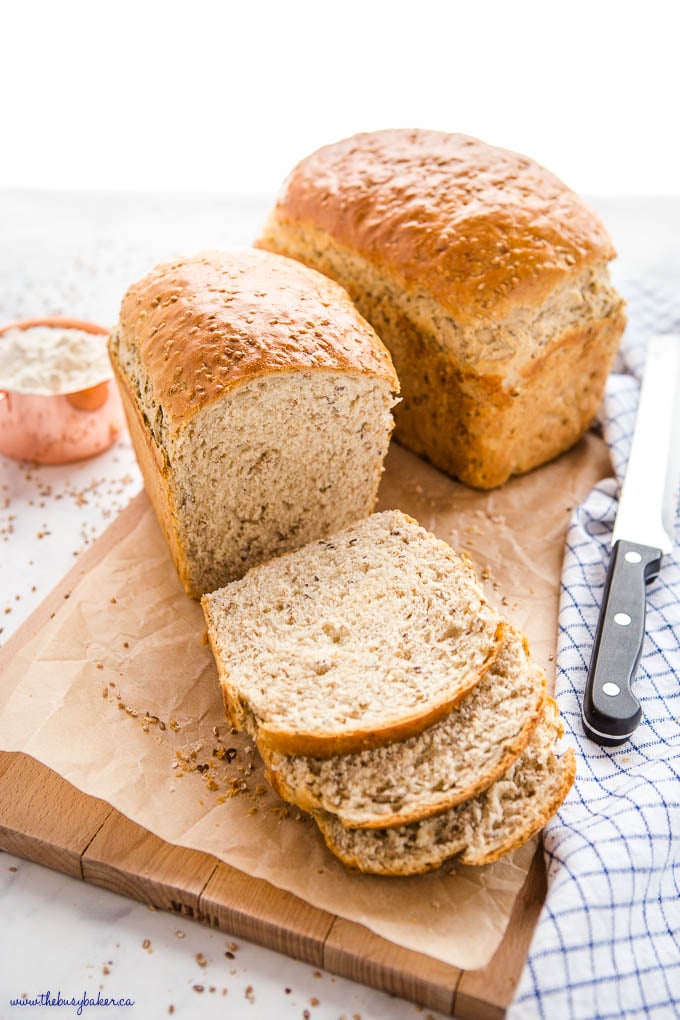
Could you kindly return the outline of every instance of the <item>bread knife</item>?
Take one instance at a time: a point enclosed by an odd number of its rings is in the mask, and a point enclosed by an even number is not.
[[[663,555],[671,552],[680,481],[680,334],[656,336],[650,341],[641,389],[633,439],[612,538],[612,548],[582,705],[583,724],[586,735],[602,746],[615,746],[626,742],[634,732],[642,716],[641,706],[630,689],[641,655],[645,635],[646,585],[659,575]]]

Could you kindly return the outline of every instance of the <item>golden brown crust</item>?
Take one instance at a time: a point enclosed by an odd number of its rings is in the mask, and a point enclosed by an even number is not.
[[[476,797],[483,792],[507,770],[525,749],[541,716],[544,705],[544,690],[541,697],[537,699],[534,714],[528,718],[512,744],[508,745],[502,758],[494,768],[464,790],[453,796],[443,797],[434,804],[374,820],[363,822],[343,823],[347,829],[380,829],[388,827],[396,827],[418,822],[456,806]],[[293,788],[289,786],[278,772],[270,767],[270,753],[264,747],[260,752],[266,767],[266,775],[275,792],[283,799],[312,814],[324,809],[315,798],[309,796],[304,787]]]
[[[465,687],[453,697],[421,713],[414,713],[378,730],[356,730],[341,736],[334,733],[292,733],[267,726],[255,717],[246,701],[242,701],[230,686],[227,668],[219,652],[219,642],[212,616],[212,598],[216,593],[204,593],[200,600],[205,616],[209,641],[216,663],[227,717],[237,729],[248,731],[257,742],[262,756],[265,760],[272,753],[328,758],[340,754],[356,752],[389,744],[417,734],[447,715],[496,662],[503,645],[507,622],[499,619],[495,627],[493,643],[479,671],[471,674]],[[448,546],[449,555],[458,559],[471,578],[476,581],[475,567],[465,552],[457,554]],[[406,523],[422,527],[413,517],[398,511]],[[292,550],[274,558],[278,563],[285,558],[295,556],[297,551]],[[272,561],[265,561],[253,569],[258,569]],[[437,539],[433,532],[426,532],[427,536]]]
[[[332,839],[332,830],[324,825],[323,815],[318,813],[313,816],[328,848],[345,866],[352,870],[391,877],[405,877],[421,875],[435,870],[455,858],[461,863],[473,866],[480,866],[492,863],[526,843],[541,830],[558,809],[566,798],[574,782],[576,771],[576,763],[573,748],[568,748],[560,760],[560,766],[562,773],[560,785],[538,816],[517,833],[505,844],[480,857],[467,857],[464,850],[452,854],[438,865],[432,864],[415,865],[412,861],[405,860],[401,865],[395,862],[394,867],[369,869],[355,854],[346,851]]]
[[[560,766],[562,771],[561,784],[545,807],[541,815],[516,834],[511,841],[480,857],[468,857],[465,852],[460,856],[461,863],[478,866],[492,863],[507,854],[523,845],[544,827],[547,822],[556,812],[566,798],[574,782],[576,773],[576,762],[574,750],[570,747],[565,751],[560,760]]]
[[[208,642],[215,660],[226,719],[234,729],[247,732],[255,739],[256,733],[252,718],[249,714],[243,712],[239,703],[234,697],[233,693],[226,680],[228,671],[220,652],[219,643],[213,632],[209,611],[210,592],[199,597],[205,617],[207,626],[206,633]]]
[[[461,325],[503,320],[514,307],[539,306],[556,286],[587,266],[604,263],[616,255],[608,235],[598,216],[554,175],[529,158],[463,135],[421,130],[391,130],[357,135],[322,149],[300,162],[286,181],[273,216],[281,223],[322,228],[338,243],[361,255],[375,266],[384,268],[405,286],[425,287]]]
[[[539,721],[543,716],[546,700],[546,679],[542,670],[538,670],[541,677],[541,683],[536,692],[535,704],[520,730],[506,748],[502,757],[491,770],[478,778],[476,782],[455,794],[451,794],[420,808],[414,808],[407,812],[396,813],[376,820],[349,823],[341,820],[345,827],[351,829],[379,829],[410,824],[440,813],[476,797],[485,790],[507,770],[526,748]],[[273,788],[281,798],[312,814],[326,810],[320,802],[309,794],[304,786],[292,787],[286,782],[281,773],[271,766],[271,752],[257,744],[265,765],[267,777]],[[522,634],[525,650],[528,655],[528,643]]]
[[[464,696],[468,693],[495,662],[501,650],[503,639],[503,624],[499,623],[496,631],[494,644],[480,670],[470,675],[463,688],[456,692],[455,697],[447,699],[435,706],[430,706],[426,711],[414,712],[396,722],[377,729],[367,730],[358,728],[346,734],[301,732],[293,733],[257,722],[257,743],[264,757],[273,752],[288,755],[302,755],[320,758],[326,758],[341,754],[352,753],[387,745],[418,734],[447,715]],[[222,683],[229,686],[224,677]]]
[[[459,805],[478,796],[503,774],[525,750],[538,723],[542,716],[545,700],[545,677],[541,694],[537,698],[533,714],[528,718],[512,743],[508,745],[502,758],[493,769],[457,795],[440,799],[435,806],[391,816],[387,819],[351,825],[347,828],[374,829],[399,826],[419,821]]]
[[[504,387],[502,377],[461,372],[451,359],[411,328],[410,342],[402,355],[395,353],[395,362],[403,378],[410,378],[410,387],[395,410],[395,437],[405,446],[430,460],[436,467],[479,489],[488,489],[503,484],[510,476],[523,473],[556,457],[582,437],[595,416],[626,320],[622,307],[614,315],[566,331],[530,363],[518,387]],[[418,366],[428,362],[430,372],[421,377]],[[429,386],[429,378],[440,380],[441,385]]]
[[[342,846],[334,841],[332,835],[332,830],[324,824],[323,813],[316,812],[313,816],[319,830],[329,851],[336,857],[351,871],[387,877],[416,877],[433,871],[460,855],[460,851],[453,853],[444,861],[437,865],[433,864],[416,865],[412,862],[405,861],[404,866],[400,866],[396,863],[391,867],[370,869],[357,855],[350,852],[346,852]]]
[[[477,488],[491,488],[554,457],[578,440],[594,419],[625,322],[624,304],[610,286],[604,267],[587,268],[563,283],[557,303],[573,300],[583,287],[583,301],[577,312],[555,313],[555,294],[546,305],[534,310],[520,329],[512,316],[481,330],[462,330],[419,285],[418,291],[406,291],[393,273],[372,263],[314,225],[283,225],[272,216],[262,246],[289,254],[341,281],[363,315],[371,322],[391,352],[402,386],[402,399],[395,411],[395,438],[448,473]],[[493,358],[488,337],[494,337],[502,357]],[[546,321],[555,324],[542,336]]]
[[[264,374],[297,370],[328,370],[371,375],[387,380],[396,391],[399,387],[389,354],[371,327],[361,317],[342,288],[315,271],[282,256],[256,251],[233,253],[212,251],[162,264],[128,290],[121,307],[120,326],[125,343],[138,347],[141,362],[153,385],[155,402],[161,405],[170,429],[177,427],[242,383]]]
[[[167,454],[157,446],[131,390],[128,379],[119,362],[116,346],[109,343],[109,353],[113,370],[118,386],[129,430],[148,496],[168,545],[182,584],[187,594],[194,598],[199,598],[201,593],[193,590],[191,586],[185,551],[179,535],[178,518],[170,485]]]
[[[350,853],[345,853],[342,847],[333,841],[330,830],[323,823],[322,818],[318,813],[313,816],[316,822],[318,830],[321,834],[328,850],[344,865],[350,870],[358,872],[367,873],[356,856]],[[432,869],[425,868],[419,871],[397,872],[376,872],[377,874],[398,877],[403,877],[413,875],[423,874]]]

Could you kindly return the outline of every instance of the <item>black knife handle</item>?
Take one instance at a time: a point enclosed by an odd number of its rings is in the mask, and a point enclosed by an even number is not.
[[[631,684],[639,663],[645,632],[646,585],[658,575],[663,551],[644,545],[620,540],[613,545],[583,701],[583,721],[585,734],[600,745],[615,746],[623,743],[631,736],[641,719],[641,707],[631,691]]]

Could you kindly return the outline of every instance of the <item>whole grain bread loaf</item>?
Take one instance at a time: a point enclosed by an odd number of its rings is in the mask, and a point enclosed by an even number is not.
[[[503,630],[497,613],[488,604],[470,565],[445,544],[398,510],[376,514],[334,535],[252,569],[245,577],[201,599],[228,713],[233,725],[250,733],[264,751],[325,757],[377,747],[417,734],[450,712],[454,705],[477,684],[499,654]]]
[[[594,212],[558,178],[528,158],[463,135],[421,130],[391,130],[357,135],[313,153],[291,172],[260,238],[259,247],[291,256],[341,282],[391,351],[404,396],[396,412],[396,439],[445,471],[476,487],[491,488],[558,455],[582,435],[595,415],[625,321],[622,301],[610,282],[607,265],[615,253],[604,226]]]
[[[146,487],[187,592],[196,597],[242,575],[253,565],[328,534],[366,516],[372,510],[393,423],[391,412],[399,385],[387,350],[338,285],[295,261],[262,251],[237,253],[212,252],[164,263],[130,288],[123,299],[119,324],[110,337],[110,353]]]
[[[499,657],[472,690],[441,720],[414,737],[379,748],[323,759],[262,751],[271,785],[282,797],[309,812],[323,811],[335,815],[345,827],[372,828],[401,825],[432,815],[474,797],[496,780],[523,751],[542,713],[545,696],[545,676],[530,660],[526,639],[513,627],[506,625]]]
[[[555,743],[563,728],[555,703],[550,698],[527,748],[502,776],[477,797],[435,816],[409,825],[377,829],[347,829],[334,815],[321,813],[314,816],[330,850],[349,867],[373,874],[398,876],[420,874],[436,868],[454,856],[463,864],[481,865],[490,863],[526,842],[539,831],[564,800],[573,783],[575,772],[575,759],[571,747],[559,759],[555,754]]]

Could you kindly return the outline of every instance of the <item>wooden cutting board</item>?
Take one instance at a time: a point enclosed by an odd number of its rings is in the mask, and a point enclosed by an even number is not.
[[[0,848],[91,883],[247,939],[351,979],[457,1017],[478,1020],[503,1017],[517,984],[545,893],[543,855],[539,849],[513,911],[508,931],[490,963],[479,971],[462,971],[429,957],[394,945],[362,926],[312,906],[293,895],[247,875],[207,854],[169,844],[136,824],[103,801],[82,793],[60,776],[27,755],[0,751]],[[143,495],[135,499],[13,636],[0,653],[0,674],[19,650],[59,611],[67,594],[137,522],[146,505]]]

